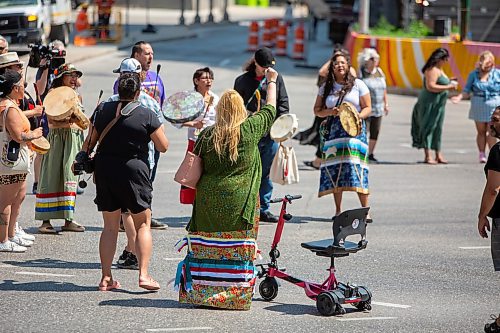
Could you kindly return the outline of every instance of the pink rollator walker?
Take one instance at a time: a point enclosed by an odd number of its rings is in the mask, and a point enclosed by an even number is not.
[[[361,208],[345,211],[335,217],[333,223],[333,239],[327,239],[305,243],[301,243],[301,246],[312,251],[317,255],[331,258],[328,278],[321,284],[301,280],[285,273],[285,269],[278,267],[277,258],[281,257],[278,247],[286,220],[290,220],[292,216],[285,211],[287,204],[302,197],[301,195],[286,195],[282,198],[272,199],[271,203],[282,202],[280,215],[275,234],[269,254],[271,262],[267,264],[256,265],[259,269],[258,277],[264,279],[259,286],[259,293],[265,301],[270,301],[277,297],[278,291],[278,278],[292,283],[304,289],[307,296],[316,301],[316,306],[321,315],[328,316],[346,313],[342,305],[350,304],[360,310],[371,310],[371,302],[372,294],[366,287],[343,283],[338,281],[335,275],[334,259],[338,257],[345,257],[360,250],[365,249],[367,245],[366,234],[366,218],[370,207]],[[357,242],[347,241],[346,237],[357,234],[361,235],[361,240]]]

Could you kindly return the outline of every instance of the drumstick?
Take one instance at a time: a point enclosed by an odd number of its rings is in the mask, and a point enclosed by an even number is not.
[[[37,104],[41,106],[43,106],[42,103],[38,88],[36,84],[37,83],[33,83],[34,89],[36,96]],[[38,122],[38,126],[40,127],[43,126],[44,120],[43,115],[44,117],[45,110],[43,107],[42,114]]]
[[[153,99],[155,99],[156,95],[157,88],[157,84],[160,70],[161,68],[161,64],[159,64],[157,65],[156,76],[154,90],[153,95]]]

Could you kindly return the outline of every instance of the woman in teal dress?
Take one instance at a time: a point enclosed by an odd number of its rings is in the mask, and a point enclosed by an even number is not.
[[[449,79],[442,70],[443,65],[448,61],[449,55],[448,51],[443,48],[437,48],[431,55],[422,69],[424,76],[422,89],[413,110],[411,131],[413,147],[424,149],[424,162],[428,164],[435,164],[439,163],[446,164],[448,163],[441,153],[441,143],[442,129],[445,112],[445,107],[449,90],[456,89],[457,83]],[[430,150],[435,150],[435,159],[431,157]]]
[[[276,81],[279,74],[270,67],[266,74],[268,84],[266,106],[248,118],[242,97],[234,90],[228,90],[222,95],[216,108],[216,123],[202,131],[193,151],[203,159],[203,173],[197,185],[192,217],[187,228],[189,234],[176,245],[177,249],[187,248],[188,254],[178,267],[175,286],[179,289],[179,302],[222,308],[245,310],[250,309],[256,277],[256,270],[253,264],[257,251],[256,241],[258,229],[259,213],[259,191],[262,169],[258,143],[261,138],[269,132],[276,115]]]

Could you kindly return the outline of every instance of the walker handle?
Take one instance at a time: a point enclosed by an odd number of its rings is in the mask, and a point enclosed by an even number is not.
[[[277,203],[282,202],[285,198],[288,202],[292,202],[290,201],[302,198],[302,195],[286,195],[282,198],[275,198],[270,200],[270,203]]]

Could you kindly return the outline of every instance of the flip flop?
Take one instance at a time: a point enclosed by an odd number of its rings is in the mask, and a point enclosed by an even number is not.
[[[83,232],[85,231],[85,227],[82,226],[73,221],[72,221],[67,225],[65,225],[61,227],[61,231],[79,232]]]
[[[56,234],[58,233],[51,224],[47,223],[43,223],[38,229],[39,233],[44,234]]]
[[[115,280],[112,281],[114,282],[110,285],[103,286],[99,285],[99,291],[112,291],[112,290],[121,288],[121,286],[119,282]]]
[[[140,278],[139,281],[139,287],[147,290],[154,291],[155,291],[160,289],[160,286],[158,282],[153,279],[154,278],[149,277],[148,279],[144,279]]]

